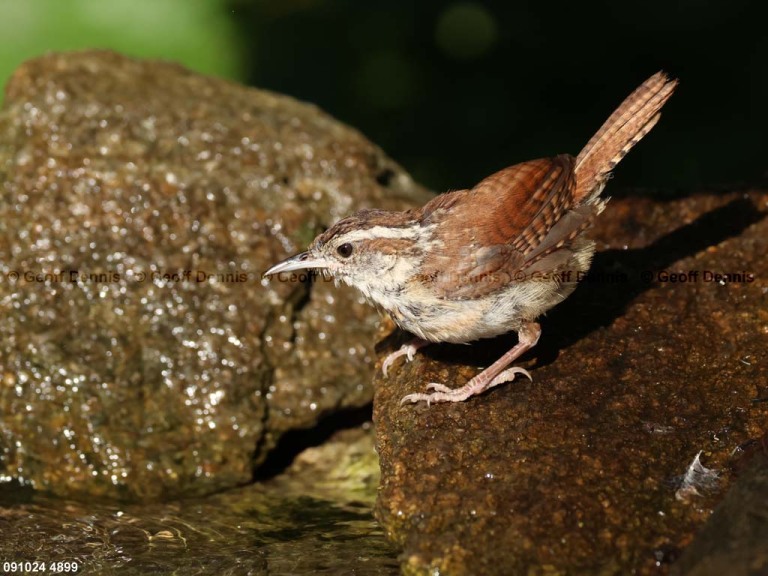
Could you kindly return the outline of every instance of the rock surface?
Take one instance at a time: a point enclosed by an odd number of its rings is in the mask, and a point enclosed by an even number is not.
[[[350,211],[367,205],[401,209],[427,194],[367,139],[313,107],[285,97],[194,74],[172,64],[131,60],[113,53],[51,54],[23,65],[9,81],[0,121],[0,391],[0,472],[56,493],[152,498],[206,493],[250,481],[253,470],[286,430],[314,425],[327,412],[371,402],[372,339],[378,316],[354,294],[321,281],[261,281],[263,269],[303,247],[316,233]]]
[[[672,573],[676,576],[758,576],[768,573],[768,433],[747,449],[753,452],[744,458],[747,462],[737,468],[737,480],[728,493],[675,566]]]
[[[377,373],[374,413],[383,478],[376,513],[391,537],[403,546],[405,574],[657,574],[666,572],[723,496],[731,479],[725,470],[734,449],[764,434],[768,420],[768,231],[768,193],[754,190],[740,193],[703,195],[668,201],[635,198],[613,199],[591,233],[599,243],[591,279],[542,320],[543,335],[537,347],[523,359],[534,379],[511,382],[462,404],[400,407],[399,399],[433,381],[458,386],[512,345],[514,336],[462,346],[433,346],[420,350],[411,364],[396,363],[387,379]],[[684,484],[681,479],[702,450],[697,484]],[[394,336],[382,343],[381,355],[395,349],[402,339]]]

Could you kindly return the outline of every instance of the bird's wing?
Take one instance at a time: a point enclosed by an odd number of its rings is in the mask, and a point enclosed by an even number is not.
[[[422,209],[421,226],[435,225],[431,236],[433,244],[427,252],[421,270],[420,281],[431,283],[431,288],[445,299],[469,299],[480,298],[524,277],[537,262],[547,257],[547,265],[559,265],[552,260],[554,254],[587,226],[595,210],[594,206],[575,207],[573,197],[576,186],[573,157],[562,155],[554,158],[534,160],[507,168],[486,178],[472,189],[454,192],[437,197]],[[565,261],[569,255],[564,252]]]

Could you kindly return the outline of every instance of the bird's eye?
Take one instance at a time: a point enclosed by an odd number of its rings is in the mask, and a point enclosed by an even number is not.
[[[351,243],[345,243],[340,245],[337,249],[337,253],[344,258],[347,258],[351,256],[353,252],[353,247]]]

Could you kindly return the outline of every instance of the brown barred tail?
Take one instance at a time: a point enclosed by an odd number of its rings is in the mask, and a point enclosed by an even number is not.
[[[612,170],[634,145],[638,142],[653,128],[660,116],[659,111],[672,94],[677,84],[677,80],[669,79],[665,73],[658,72],[647,80],[624,100],[586,145],[577,157],[575,168],[577,179],[575,199],[577,203],[590,203],[596,200],[603,188]]]

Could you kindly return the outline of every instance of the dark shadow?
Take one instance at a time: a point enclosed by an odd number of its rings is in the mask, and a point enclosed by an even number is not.
[[[0,488],[0,508],[10,508],[14,506],[23,505],[31,503],[36,493],[31,485],[23,483],[16,478],[13,478],[9,481],[3,482]]]
[[[761,212],[749,198],[738,198],[721,207],[702,215],[694,221],[671,232],[645,248],[629,250],[606,250],[596,254],[588,276],[568,299],[551,310],[539,320],[542,326],[542,335],[539,345],[522,357],[523,363],[535,356],[537,366],[547,365],[555,360],[560,352],[598,328],[610,325],[636,297],[654,286],[656,280],[648,280],[646,274],[664,270],[678,261],[740,234],[749,226],[763,219],[768,214]],[[426,347],[418,352],[440,361],[481,366],[488,366],[517,342],[516,334],[511,333],[500,337],[467,345],[442,344]],[[396,331],[377,346],[377,352],[395,348],[408,340],[408,336]]]
[[[268,480],[284,472],[301,452],[308,448],[318,446],[324,443],[334,434],[342,430],[357,428],[372,420],[372,404],[355,409],[348,409],[326,416],[314,427],[301,430],[295,430],[285,433],[270,452],[266,459],[254,472],[253,479],[257,482]]]
[[[691,256],[728,239],[740,235],[747,227],[762,220],[766,215],[749,198],[738,198],[725,205],[700,216],[694,221],[667,234],[645,248],[630,250],[607,250],[596,254],[590,272],[595,281],[584,281],[567,300],[550,311],[542,321],[543,338],[535,351],[539,365],[545,365],[555,360],[560,350],[566,348],[598,328],[610,325],[616,318],[621,316],[632,301],[655,285],[655,281],[646,276],[665,270],[681,259]],[[605,276],[613,277],[620,276],[627,279],[619,282],[600,281]],[[733,267],[739,268],[736,262]]]

